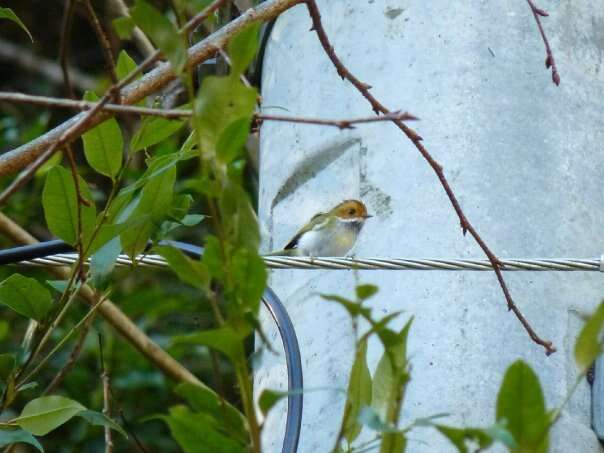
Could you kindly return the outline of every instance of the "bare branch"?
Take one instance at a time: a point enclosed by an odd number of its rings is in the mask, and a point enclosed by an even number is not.
[[[355,124],[359,124],[398,120],[405,121],[418,120],[418,118],[406,112],[395,111],[397,112],[390,112],[381,116],[366,117],[349,119],[322,119],[305,117],[276,115],[260,114],[256,114],[255,117],[259,122],[268,121],[273,121],[297,123],[313,125],[329,126],[336,127],[340,129],[353,129]]]
[[[540,34],[544,43],[546,51],[546,56],[545,65],[547,69],[551,68],[552,74],[552,80],[555,85],[559,86],[561,80],[557,68],[551,47],[541,22],[541,17],[548,17],[549,15],[545,10],[538,8],[532,0],[526,0],[531,10],[537,25]]]
[[[422,144],[422,138],[401,120],[396,119],[392,121],[409,139],[434,171],[459,219],[463,234],[469,232],[491,262],[498,281],[500,285],[507,303],[508,309],[512,311],[526,330],[530,338],[536,343],[544,347],[547,355],[557,351],[551,341],[547,341],[539,337],[514,302],[501,272],[501,262],[490,249],[467,218],[458,201],[445,175],[442,167]],[[349,81],[367,100],[376,114],[387,114],[392,113],[370,93],[370,85],[362,82],[349,71],[336,54],[328,38],[322,23],[320,13],[315,0],[305,0],[313,25],[313,29],[317,34],[322,47],[342,78]]]

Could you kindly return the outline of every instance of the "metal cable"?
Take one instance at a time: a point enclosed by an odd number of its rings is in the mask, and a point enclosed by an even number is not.
[[[313,270],[320,269],[343,270],[351,269],[364,270],[434,270],[457,271],[492,271],[493,267],[489,260],[469,259],[422,259],[402,258],[394,259],[372,258],[348,258],[326,257],[319,258],[303,257],[263,256],[266,266],[273,269],[304,269]],[[604,262],[602,258],[594,259],[561,258],[543,259],[514,259],[501,259],[502,271],[604,271]],[[66,265],[73,264],[77,259],[77,253],[58,253],[44,258],[29,259],[18,263],[25,265]],[[154,267],[164,267],[168,265],[160,255],[138,255],[134,261],[138,265]],[[133,261],[126,255],[119,255],[117,265],[131,265]]]

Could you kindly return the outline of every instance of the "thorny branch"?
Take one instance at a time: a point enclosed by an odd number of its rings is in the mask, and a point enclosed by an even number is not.
[[[546,52],[546,56],[545,65],[548,70],[551,66],[552,74],[552,80],[554,84],[558,86],[560,83],[560,76],[558,72],[553,53],[550,46],[549,41],[546,35],[541,22],[541,17],[548,17],[549,15],[545,10],[538,8],[532,0],[526,0],[529,6],[535,19],[540,34],[544,43]]]
[[[392,121],[409,139],[435,172],[457,215],[464,235],[469,232],[490,261],[507,302],[508,310],[512,311],[521,323],[532,340],[544,348],[548,356],[557,350],[551,341],[544,340],[537,334],[514,302],[501,272],[502,264],[486,244],[477,231],[467,218],[458,201],[445,175],[442,167],[422,144],[422,139],[414,130],[410,128],[401,120],[396,119]],[[342,79],[349,81],[367,100],[376,114],[389,114],[392,113],[369,92],[371,86],[361,81],[352,74],[337,56],[323,26],[320,13],[315,0],[305,0],[313,25],[311,30],[315,31],[323,48]]]

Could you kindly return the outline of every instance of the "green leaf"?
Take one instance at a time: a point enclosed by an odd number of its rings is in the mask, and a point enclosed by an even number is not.
[[[202,260],[213,278],[221,279],[224,273],[224,270],[222,265],[221,250],[221,246],[218,238],[212,235],[208,235],[205,239],[206,240]]]
[[[9,377],[13,371],[16,363],[15,356],[12,354],[6,353],[2,353],[4,354],[0,354],[0,383],[6,382]]]
[[[364,425],[375,431],[382,432],[393,432],[397,431],[396,427],[391,426],[384,422],[378,413],[371,407],[366,406],[361,409],[358,418],[359,423]]]
[[[245,86],[235,77],[219,77],[209,76],[204,79],[195,104],[195,126],[199,132],[202,148],[202,153],[213,153],[216,148],[217,141],[226,127],[236,120],[243,118],[249,118],[253,115],[257,94],[255,89]]]
[[[4,281],[0,283],[0,304],[6,305],[18,313],[26,317],[40,321],[47,313],[51,307],[52,301],[49,291],[36,280],[19,274],[13,274]]]
[[[173,247],[165,246],[158,246],[153,249],[166,259],[170,267],[182,281],[195,287],[201,289],[206,289],[209,287],[210,277],[208,270],[204,263],[192,259],[187,256],[180,250]]]
[[[19,26],[29,37],[32,42],[34,42],[33,37],[30,32],[24,24],[16,14],[10,8],[6,8],[0,7],[0,19],[7,19],[13,22]]]
[[[362,407],[367,406],[371,403],[372,385],[371,376],[367,364],[367,341],[361,341],[356,352],[355,359],[351,369],[347,393],[347,399],[344,416],[343,424],[344,426],[343,435],[350,445],[361,433],[362,425],[357,421]]]
[[[187,408],[183,406],[175,406],[170,409],[170,415],[159,417],[168,424],[171,434],[185,453],[243,453],[248,450],[245,446],[226,436],[217,429],[215,421],[209,414],[192,412]]]
[[[12,444],[21,443],[28,444],[36,448],[39,452],[45,452],[42,446],[36,438],[30,433],[26,431],[19,429],[0,429],[0,448],[6,447]]]
[[[503,419],[507,420],[507,428],[514,438],[518,446],[513,452],[525,452],[544,453],[548,451],[548,439],[547,430],[549,422],[549,417],[546,411],[542,390],[537,376],[525,362],[518,360],[507,369],[498,394],[497,402],[496,419],[499,421]]]
[[[78,402],[62,396],[43,396],[27,403],[19,417],[12,421],[32,434],[42,436],[62,425],[80,412],[87,409]]]
[[[252,61],[256,54],[258,47],[258,42],[259,32],[261,25],[260,23],[252,23],[244,28],[244,29],[231,39],[228,46],[228,51],[231,61],[231,68],[232,72],[238,75],[242,73]]]
[[[238,249],[232,258],[232,274],[233,278],[236,283],[236,292],[241,306],[248,308],[254,313],[256,313],[260,303],[260,299],[265,290],[268,276],[265,264],[261,257],[255,252],[245,249]]]
[[[277,391],[268,389],[264,389],[258,400],[258,405],[264,416],[266,416],[273,407],[283,398],[288,396],[288,392]]]
[[[356,302],[350,300],[338,295],[332,294],[321,294],[322,298],[328,301],[335,302],[339,304],[348,311],[349,315],[354,318],[361,316],[369,318],[371,314],[371,309],[364,307],[360,304]]]
[[[123,16],[117,18],[112,21],[113,26],[119,38],[123,40],[126,40],[131,38],[134,27],[135,29],[135,24],[131,17],[127,16]]]
[[[358,298],[358,299],[363,300],[370,298],[378,292],[378,287],[374,285],[370,284],[365,284],[361,285],[356,286],[356,294]]]
[[[493,441],[491,437],[482,429],[470,428],[463,428],[463,429],[451,427],[443,425],[436,425],[436,429],[449,439],[458,450],[459,453],[468,453],[468,449],[466,445],[466,441],[472,441],[478,444],[479,448],[482,449],[486,448],[492,445]]]
[[[411,319],[396,336],[396,341],[391,344],[384,344],[385,349],[383,354],[378,363],[374,376],[372,391],[372,400],[371,405],[376,411],[380,418],[388,422],[393,420],[398,415],[399,407],[402,400],[408,379],[406,350],[408,334],[412,321]]]
[[[126,222],[132,222],[142,218],[146,220],[128,229],[120,235],[123,248],[129,256],[133,257],[144,250],[154,230],[160,226],[160,222],[169,210],[172,201],[174,185],[176,178],[176,168],[172,166],[147,180],[139,198],[133,202],[135,206],[128,218]],[[150,165],[148,172],[153,173],[157,167],[163,166],[163,160],[157,160]]]
[[[406,448],[406,438],[403,433],[399,432],[392,433],[384,433],[382,437],[382,441],[380,447],[380,453],[395,453],[404,452]]]
[[[10,331],[10,325],[8,321],[0,320],[0,341],[4,340],[7,336]]]
[[[99,173],[109,177],[114,180],[122,166],[123,152],[124,143],[120,127],[115,118],[110,118],[84,133],[82,136],[85,157],[90,166]],[[92,102],[98,101],[98,97],[93,92],[86,92],[84,96],[84,100]]]
[[[42,195],[42,199],[45,217],[49,230],[55,235],[71,245],[76,245],[77,241],[78,222],[77,217],[77,207],[78,201],[74,181],[71,172],[60,166],[56,166],[48,172]],[[94,206],[81,205],[82,238],[85,245],[95,226],[96,216],[96,210]],[[90,191],[85,181],[78,176],[81,195],[88,201],[93,200]]]
[[[256,214],[252,206],[248,195],[241,186],[232,182],[228,182],[224,188],[219,202],[219,206],[227,239],[232,244],[237,248],[246,248],[256,251],[258,248],[260,237]]]
[[[138,27],[148,36],[152,39],[157,46],[168,58],[177,74],[181,72],[186,61],[186,50],[184,46],[183,36],[179,33],[175,26],[158,10],[143,0],[136,0],[135,6],[130,10],[131,16]]]
[[[235,120],[228,125],[218,138],[216,148],[217,157],[224,163],[228,164],[240,156],[249,136],[251,123],[251,118],[246,116]]]
[[[602,352],[603,348],[602,339],[602,335],[604,327],[604,302],[601,302],[594,314],[589,318],[583,327],[576,341],[574,351],[575,355],[575,359],[579,368],[583,370],[589,367],[593,362]]]
[[[174,344],[190,344],[201,345],[209,347],[225,354],[233,363],[237,363],[244,359],[243,338],[240,332],[236,332],[233,328],[227,326],[220,328],[186,335],[176,336],[172,339]]]
[[[122,249],[120,239],[119,237],[115,237],[105,244],[93,254],[90,260],[90,272],[93,285],[97,288],[103,286],[107,278],[113,269]]]
[[[161,142],[175,133],[182,128],[185,123],[183,121],[175,119],[169,119],[158,117],[147,117],[142,120],[141,125],[132,138],[130,144],[130,152],[137,152]]]
[[[108,427],[118,432],[122,435],[127,439],[128,435],[121,426],[112,419],[108,417],[104,414],[100,412],[88,410],[84,410],[76,414],[77,416],[82,418],[92,425],[99,426]]]
[[[239,410],[226,401],[221,399],[219,395],[207,386],[183,382],[179,384],[175,387],[175,393],[186,400],[194,411],[206,413],[211,416],[223,427],[225,431],[232,434],[235,438],[240,439],[245,442],[247,435],[245,424],[245,418]]]
[[[133,70],[137,68],[137,65],[133,58],[123,49],[119,54],[117,59],[116,66],[116,74],[119,80],[122,80],[128,76]],[[123,17],[115,20],[123,19],[126,17]],[[131,18],[125,18],[130,21],[131,21]],[[140,75],[136,77],[140,79]],[[132,23],[133,27],[135,25]]]

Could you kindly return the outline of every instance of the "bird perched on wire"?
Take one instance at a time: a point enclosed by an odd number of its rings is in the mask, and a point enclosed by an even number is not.
[[[313,257],[324,256],[345,256],[355,243],[365,220],[371,217],[363,203],[357,200],[345,200],[326,213],[318,213],[302,228],[293,237],[282,250],[270,253],[274,256],[309,256]]]

